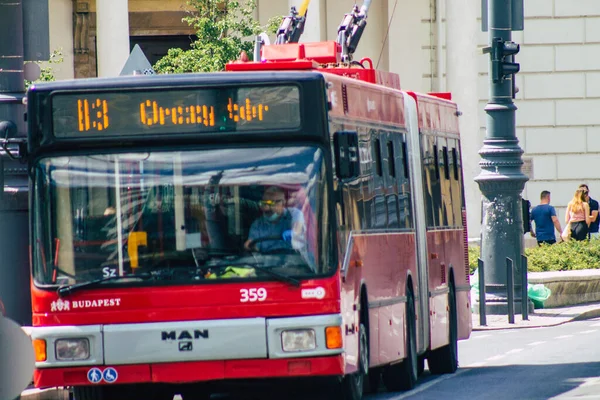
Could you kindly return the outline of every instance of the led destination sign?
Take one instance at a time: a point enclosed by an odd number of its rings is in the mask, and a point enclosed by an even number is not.
[[[268,86],[270,87],[178,89],[99,92],[57,93],[52,96],[53,133],[56,138],[79,138],[105,136],[130,136],[151,134],[222,132],[248,131],[297,128],[300,124],[300,108],[299,89],[294,86]]]

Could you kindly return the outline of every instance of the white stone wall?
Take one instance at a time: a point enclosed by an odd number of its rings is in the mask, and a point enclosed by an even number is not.
[[[526,0],[525,5],[525,31],[513,33],[513,40],[521,44],[521,50],[517,57],[522,69],[517,76],[517,85],[520,90],[517,96],[517,135],[525,152],[524,159],[530,159],[532,163],[531,176],[523,194],[534,206],[538,204],[541,190],[549,190],[552,194],[552,203],[557,209],[562,226],[566,207],[579,183],[589,184],[592,197],[600,199],[600,0]],[[480,126],[485,130],[485,115],[483,108],[487,101],[487,57],[482,57],[479,67]],[[487,43],[487,34],[481,33],[479,43],[482,47]]]

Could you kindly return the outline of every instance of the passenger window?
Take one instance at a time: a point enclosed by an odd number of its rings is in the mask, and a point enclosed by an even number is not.
[[[375,146],[374,152],[375,150],[375,160],[376,172],[378,176],[382,176],[382,167],[381,152],[380,141],[379,139],[375,139],[374,148]]]
[[[389,175],[392,177],[396,177],[395,160],[394,149],[393,142],[389,141],[388,141],[387,145],[388,153],[388,161]]]
[[[445,179],[450,179],[449,163],[448,156],[448,150],[446,146],[444,146],[443,149],[443,155],[444,171]]]
[[[458,181],[459,180],[459,176],[458,161],[457,152],[456,148],[453,148],[452,151],[452,161],[453,167],[454,179]]]
[[[434,144],[433,146],[434,166],[435,175],[436,179],[440,179],[439,166],[438,149],[437,145]]]
[[[407,180],[409,177],[408,163],[407,146],[405,141],[402,141],[402,153],[404,172],[404,176]]]

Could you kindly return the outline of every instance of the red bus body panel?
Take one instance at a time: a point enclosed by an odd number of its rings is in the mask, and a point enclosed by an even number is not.
[[[343,356],[306,358],[287,360],[283,359],[267,360],[237,360],[186,362],[111,366],[116,369],[120,384],[148,382],[163,383],[189,383],[230,379],[288,378],[293,377],[320,376],[340,376],[345,373]],[[87,373],[91,367],[65,367],[67,368],[36,369],[34,373],[34,383],[36,387],[75,386],[85,386],[90,384],[87,378]]]
[[[303,282],[301,287],[296,287],[280,282],[256,282],[149,287],[138,288],[81,290],[62,299],[62,310],[53,310],[52,304],[60,299],[56,293],[42,290],[32,285],[33,301],[33,326],[85,325],[205,320],[228,318],[247,318],[261,316],[277,317],[288,316],[314,315],[340,312],[339,290],[339,274],[329,278],[321,280],[310,280]],[[245,304],[240,302],[240,289],[265,288],[269,295],[265,301]],[[321,300],[311,299],[302,299],[301,290],[314,288],[319,286],[325,289],[325,298]],[[68,310],[64,307],[68,301]]]

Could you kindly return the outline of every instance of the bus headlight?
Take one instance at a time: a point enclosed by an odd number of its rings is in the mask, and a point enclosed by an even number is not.
[[[312,329],[301,329],[299,330],[287,330],[282,332],[282,345],[283,351],[288,352],[294,352],[301,351],[312,350],[316,348],[316,340],[315,331]]]
[[[90,357],[90,349],[89,340],[86,338],[70,338],[68,339],[60,339],[55,342],[56,358],[57,360],[66,361],[85,360]]]

